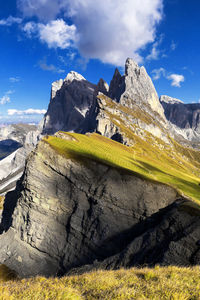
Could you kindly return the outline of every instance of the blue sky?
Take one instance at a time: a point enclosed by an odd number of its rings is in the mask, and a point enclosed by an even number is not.
[[[112,77],[115,68],[117,65],[122,73],[126,57],[132,57],[141,65],[145,66],[149,74],[153,78],[158,94],[164,94],[181,99],[186,103],[199,102],[200,96],[200,73],[199,69],[200,61],[200,21],[199,17],[200,7],[200,2],[196,0],[123,0],[73,0],[9,0],[0,2],[0,38],[1,42],[0,53],[0,123],[7,122],[34,122],[40,120],[49,103],[51,82],[61,78],[65,78],[68,72],[72,70],[79,72],[88,80],[96,84],[101,76],[109,83]]]

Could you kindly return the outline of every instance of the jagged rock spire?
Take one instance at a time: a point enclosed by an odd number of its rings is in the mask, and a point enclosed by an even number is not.
[[[110,98],[119,102],[121,94],[124,92],[124,80],[123,75],[122,77],[118,69],[119,68],[116,68],[112,79],[110,83],[109,92],[109,94],[108,94]]]
[[[109,90],[109,86],[105,80],[101,78],[100,79],[95,90],[95,96],[100,92],[106,95],[107,95]]]

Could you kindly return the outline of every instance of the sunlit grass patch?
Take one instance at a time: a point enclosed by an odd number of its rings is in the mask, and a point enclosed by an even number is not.
[[[43,140],[53,147],[59,154],[73,158],[78,157],[83,159],[88,158],[114,167],[126,169],[143,178],[170,185],[177,189],[180,194],[192,199],[198,203],[200,200],[200,174],[198,157],[196,151],[186,149],[185,152],[188,156],[188,161],[181,153],[175,150],[172,157],[170,150],[161,150],[157,147],[137,137],[133,147],[128,147],[105,137],[97,134],[84,135],[72,133],[62,133],[74,138],[71,140],[62,139],[54,136],[47,136]],[[178,147],[184,152],[183,146]],[[194,157],[193,161],[190,157]]]
[[[178,300],[200,299],[200,267],[194,267],[192,268],[162,267],[157,266],[151,269],[147,268],[132,268],[128,270],[122,269],[115,271],[95,271],[81,275],[67,276],[60,278],[51,278],[37,277],[28,279],[24,279],[16,281],[11,280],[6,282],[0,282],[0,299],[38,300],[43,299],[53,300],[57,299],[61,300],[80,300],[85,299],[89,300],[98,299],[114,299],[118,300],[137,299],[147,299],[166,300],[171,299]]]

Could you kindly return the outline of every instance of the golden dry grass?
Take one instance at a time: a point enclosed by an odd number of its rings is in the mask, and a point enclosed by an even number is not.
[[[4,196],[0,196],[0,210],[4,208],[3,207],[5,197]]]
[[[22,300],[41,300],[45,299],[52,300],[58,299],[61,300],[80,300],[85,299],[89,300],[98,299],[114,299],[119,300],[138,299],[153,299],[162,300],[167,299],[179,300],[200,299],[200,267],[187,268],[169,267],[156,267],[153,269],[146,268],[138,269],[134,268],[127,270],[122,269],[115,271],[96,271],[78,276],[73,276],[58,278],[51,278],[37,277],[28,279],[4,281],[0,281],[0,299],[3,300],[17,299]]]

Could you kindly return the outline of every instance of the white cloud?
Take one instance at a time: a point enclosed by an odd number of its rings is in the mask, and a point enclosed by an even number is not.
[[[15,83],[20,81],[20,77],[16,76],[17,77],[10,77],[9,80],[10,82]]]
[[[4,96],[0,98],[0,104],[3,105],[10,102],[10,96],[8,96],[14,93],[14,91],[12,90],[8,90],[4,95]]]
[[[153,75],[153,80],[157,80],[161,78],[161,76],[165,77],[166,73],[166,70],[165,69],[161,67],[162,68],[152,70],[152,72],[151,72]]]
[[[37,35],[41,41],[47,44],[49,48],[58,48],[65,49],[73,45],[76,39],[76,27],[73,25],[67,25],[63,19],[59,19],[51,21],[50,22],[46,24],[31,22],[26,23],[23,29],[29,37],[32,37],[33,33]]]
[[[61,3],[66,1],[60,0],[55,0],[51,1],[47,0],[17,0],[17,5],[18,9],[20,9],[24,16],[27,17],[37,16],[39,19],[44,20],[49,20],[53,19],[59,14],[61,7]]]
[[[179,74],[171,74],[168,72],[162,67],[161,68],[152,70],[152,72],[151,72],[153,75],[153,80],[157,80],[161,78],[162,76],[167,79],[171,81],[171,86],[177,87],[181,87],[181,83],[185,81],[185,77],[183,75]]]
[[[25,110],[9,109],[8,110],[7,112],[9,116],[18,115],[42,115],[46,113],[46,110],[44,109],[33,109],[32,108]]]
[[[4,95],[1,99],[0,97],[0,104],[3,105],[10,102],[10,97],[8,95]]]
[[[23,19],[15,17],[11,16],[10,16],[6,19],[1,19],[0,21],[0,25],[5,26],[10,26],[14,24],[19,24],[23,21],[21,20]]]
[[[24,25],[23,29],[29,38],[31,38],[33,33],[36,33],[38,29],[38,27],[37,23],[33,22],[28,22]]]
[[[183,75],[177,74],[172,74],[168,76],[167,75],[167,79],[172,81],[171,84],[172,86],[177,87],[181,87],[181,82],[184,82],[185,79]]]
[[[18,6],[25,16],[36,16],[41,20],[49,20],[46,24],[41,23],[37,24],[40,40],[46,43],[50,49],[58,47],[64,49],[74,45],[78,49],[81,55],[87,59],[96,58],[105,63],[109,63],[123,67],[126,57],[132,57],[138,62],[142,61],[139,51],[145,47],[149,43],[154,42],[156,33],[156,25],[162,20],[162,6],[163,0],[101,0],[78,0],[74,1],[64,0],[56,0],[52,1],[44,0],[18,0]],[[72,20],[72,25],[68,25],[61,19],[53,20],[63,12],[66,18]],[[24,28],[27,33],[32,30],[30,23],[28,29]],[[154,49],[153,57],[157,56]]]
[[[62,19],[58,19],[56,20],[50,21],[49,23],[45,25],[43,24],[39,24],[38,27],[39,31],[40,39],[42,42],[46,42],[49,48],[57,48],[65,49],[71,46],[72,42],[76,41],[76,27],[73,25],[67,25]]]
[[[160,46],[163,40],[163,35],[161,35],[159,39],[154,43],[153,44],[151,51],[151,53],[145,58],[148,60],[155,60],[159,59],[159,56],[161,51],[159,50],[159,46]]]

